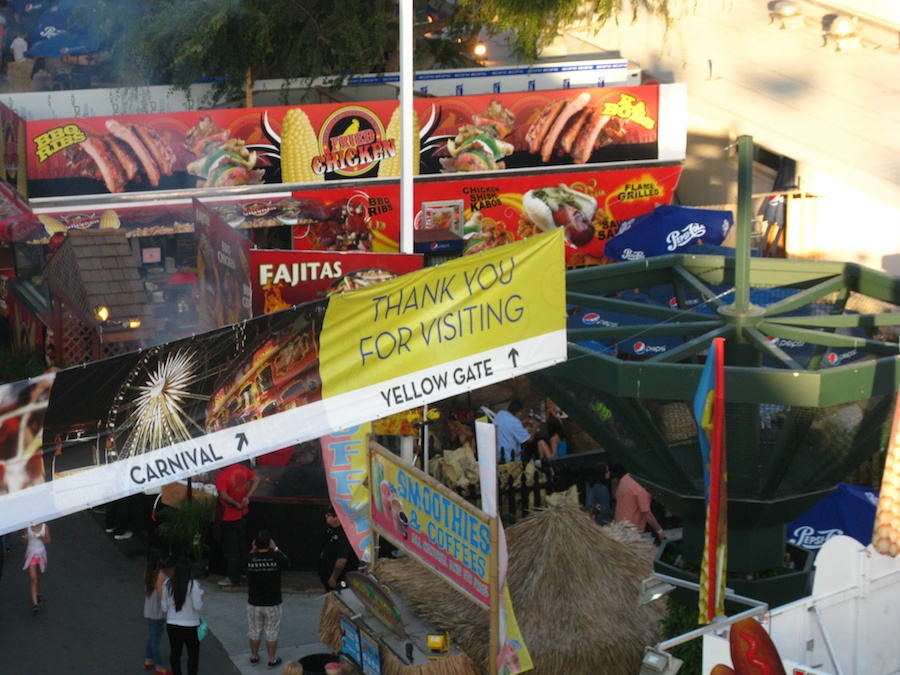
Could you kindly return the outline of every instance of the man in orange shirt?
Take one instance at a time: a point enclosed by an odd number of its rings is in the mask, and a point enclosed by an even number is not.
[[[616,492],[616,505],[615,518],[616,522],[630,521],[637,529],[639,533],[643,534],[649,524],[656,536],[660,540],[665,538],[665,532],[651,511],[651,503],[652,499],[650,493],[632,477],[629,472],[620,479]]]
[[[260,478],[244,463],[237,463],[224,468],[216,478],[215,482],[218,493],[217,514],[221,548],[227,564],[226,577],[219,581],[219,585],[236,585],[240,582],[243,554],[247,548],[246,523],[250,498],[259,486]]]

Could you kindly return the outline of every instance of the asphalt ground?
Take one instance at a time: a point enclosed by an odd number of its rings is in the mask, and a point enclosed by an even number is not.
[[[48,566],[43,579],[43,604],[37,616],[32,613],[28,574],[22,570],[24,550],[19,533],[12,533],[13,547],[5,563],[0,584],[0,675],[121,675],[145,673],[142,669],[147,626],[143,615],[142,579],[147,547],[140,537],[118,542],[103,531],[101,515],[86,511],[50,522],[52,542],[48,549]],[[216,582],[222,577],[214,575],[200,581],[205,593],[203,614],[211,631],[201,644],[199,673],[211,675],[255,674],[281,671],[265,667],[267,657],[262,646],[260,664],[251,666],[246,617],[246,592],[244,588],[221,588]],[[279,638],[278,655],[285,661],[332,651],[318,642],[317,630],[323,596],[317,579],[313,573],[292,571],[284,574],[284,620]],[[163,637],[163,655],[168,660],[168,639]]]

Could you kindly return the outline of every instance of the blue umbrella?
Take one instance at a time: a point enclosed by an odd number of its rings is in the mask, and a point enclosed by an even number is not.
[[[37,28],[31,37],[33,42],[37,42],[41,40],[53,38],[76,26],[69,26],[69,21],[70,15],[75,8],[79,6],[82,0],[61,0],[42,12],[38,22]]]
[[[777,346],[803,367],[808,366],[817,350],[816,345],[805,341],[779,338],[769,338],[773,345]],[[798,290],[789,288],[750,288],[749,299],[752,305],[765,308],[795,294]],[[858,360],[865,357],[865,353],[853,348],[842,348],[828,347],[825,352],[820,367],[826,368]],[[678,307],[673,287],[667,283],[645,289],[648,296],[656,303],[673,308]],[[711,305],[705,304],[690,290],[686,288],[684,310],[714,316],[717,312]],[[783,317],[824,315],[829,313],[829,307],[812,302],[806,306],[778,315]],[[734,303],[734,287],[710,285],[710,289],[725,306]],[[864,338],[866,332],[860,328],[842,329],[838,333]],[[763,363],[768,366],[774,365],[768,358],[764,358]]]
[[[567,327],[571,329],[591,326],[620,327],[635,326],[634,333],[626,337],[606,340],[583,340],[578,343],[594,351],[610,354],[631,354],[639,356],[649,356],[669,350],[683,343],[683,339],[676,336],[647,336],[639,326],[655,323],[653,319],[634,314],[579,306],[570,308],[570,313],[567,319]],[[660,306],[659,302],[648,294],[632,291],[623,291],[617,297],[622,300]]]
[[[16,13],[21,14],[28,14],[38,12],[49,8],[53,3],[48,0],[44,1],[36,0],[15,0],[14,7]]]
[[[101,38],[69,32],[50,38],[42,40],[31,47],[25,54],[30,57],[44,57],[51,58],[69,55],[73,56],[92,53],[99,51],[102,44]]]
[[[701,242],[718,246],[722,244],[734,222],[732,211],[715,210],[687,207],[676,205],[657,206],[652,212],[622,222],[618,233],[605,243],[604,256],[614,260],[633,260],[680,252]]]

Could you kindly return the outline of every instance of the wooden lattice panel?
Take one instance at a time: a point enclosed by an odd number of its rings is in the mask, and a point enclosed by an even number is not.
[[[61,335],[57,337],[60,362],[68,366],[72,366],[88,362],[93,360],[92,349],[92,343],[95,338],[93,330],[81,322],[69,309],[64,307],[62,314]]]
[[[137,351],[141,345],[135,341],[124,341],[120,342],[103,343],[101,346],[101,358],[107,358],[121,355],[133,351]]]

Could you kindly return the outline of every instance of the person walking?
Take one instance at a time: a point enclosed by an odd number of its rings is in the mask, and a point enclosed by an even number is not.
[[[651,507],[652,498],[650,494],[630,473],[626,473],[619,481],[616,491],[616,501],[615,518],[616,522],[630,522],[635,526],[639,533],[644,534],[649,524],[657,540],[665,539],[665,533],[662,527],[652,512]]]
[[[351,571],[358,569],[359,563],[358,557],[351,545],[333,506],[329,506],[324,518],[328,527],[328,537],[321,551],[318,572],[326,592],[334,590],[339,590],[343,587],[346,574]]]
[[[248,591],[247,617],[248,621],[248,634],[251,651],[250,663],[255,664],[259,662],[259,649],[263,632],[265,635],[269,668],[275,668],[283,662],[276,654],[279,634],[283,613],[281,582],[281,571],[289,565],[288,557],[277,547],[268,530],[261,530],[256,536],[251,550],[246,559]]]
[[[226,577],[218,582],[222,586],[239,584],[243,555],[246,550],[246,522],[250,499],[258,487],[260,480],[250,467],[243,463],[237,463],[227,467],[220,472],[215,480],[218,496],[216,521],[221,549],[226,561]]]
[[[50,531],[47,523],[39,523],[29,526],[22,535],[22,541],[26,545],[24,570],[27,570],[29,574],[33,613],[38,614],[42,601],[41,587],[42,577],[47,565],[47,551],[46,546],[51,543]]]
[[[167,675],[171,672],[165,666],[162,655],[162,640],[166,624],[166,615],[162,608],[161,599],[164,584],[168,577],[166,573],[167,568],[170,574],[173,566],[164,562],[159,551],[154,549],[150,552],[144,572],[144,601],[143,616],[147,621],[148,631],[145,645],[144,670],[155,670],[156,675]]]
[[[192,578],[190,559],[182,555],[176,563],[172,576],[164,582],[161,600],[161,606],[166,615],[166,626],[171,649],[170,666],[173,675],[182,675],[181,658],[183,649],[187,649],[187,675],[198,675],[200,644],[197,629],[200,623],[200,611],[203,606],[203,592],[198,582]]]

